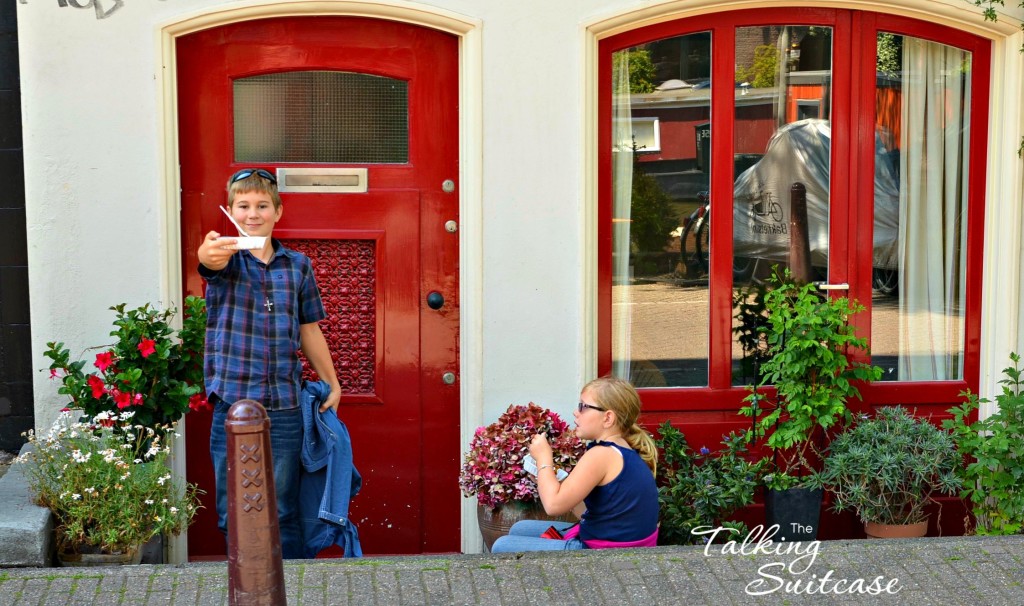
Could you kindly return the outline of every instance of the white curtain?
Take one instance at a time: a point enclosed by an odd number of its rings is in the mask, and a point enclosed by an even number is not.
[[[900,162],[899,230],[899,380],[947,380],[962,378],[964,338],[965,263],[966,248],[970,87],[970,53],[933,42],[904,37],[903,53]]]
[[[613,172],[612,232],[613,236],[612,267],[612,373],[620,378],[629,379],[631,375],[631,298],[629,293],[630,271],[630,227],[632,184],[634,153],[629,78],[629,51],[621,51],[613,54],[613,130],[612,137],[615,147],[612,156]]]

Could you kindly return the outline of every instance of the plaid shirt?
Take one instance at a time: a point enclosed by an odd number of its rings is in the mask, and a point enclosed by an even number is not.
[[[245,250],[232,256],[224,270],[213,271],[200,264],[199,273],[207,282],[206,295],[208,315],[205,350],[205,393],[230,403],[246,398],[258,401],[268,410],[293,409],[299,405],[301,365],[297,355],[300,345],[300,325],[319,321],[326,318],[310,260],[303,254],[283,247],[279,241],[271,240],[275,251],[267,265]]]

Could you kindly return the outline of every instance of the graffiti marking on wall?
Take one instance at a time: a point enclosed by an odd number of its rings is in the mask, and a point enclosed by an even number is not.
[[[104,19],[110,16],[124,5],[124,0],[89,0],[85,3],[80,0],[57,0],[58,6],[64,8],[69,6],[79,9],[84,9],[93,8],[97,19]],[[29,0],[18,0],[22,4],[27,4]],[[108,7],[104,10],[104,4]]]

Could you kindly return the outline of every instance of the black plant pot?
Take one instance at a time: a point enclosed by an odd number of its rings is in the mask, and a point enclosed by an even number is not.
[[[769,528],[777,524],[780,529],[771,540],[784,541],[816,541],[823,494],[822,489],[791,488],[784,490],[768,490],[765,499],[766,521]]]

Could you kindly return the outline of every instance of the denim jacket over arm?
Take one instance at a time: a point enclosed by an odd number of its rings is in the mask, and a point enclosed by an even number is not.
[[[305,556],[311,558],[325,548],[335,544],[343,548],[345,557],[362,557],[362,552],[356,527],[348,517],[350,501],[360,490],[362,482],[360,475],[354,466],[351,441],[348,431],[332,409],[319,413],[319,408],[331,391],[326,382],[307,382],[302,383],[301,406],[303,420],[302,471],[300,479],[300,509]]]

